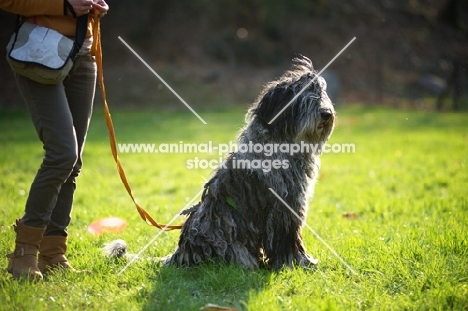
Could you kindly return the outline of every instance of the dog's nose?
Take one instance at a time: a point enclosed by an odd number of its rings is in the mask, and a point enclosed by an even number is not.
[[[325,110],[325,111],[320,112],[321,118],[325,121],[329,120],[332,115],[332,114],[329,110]]]

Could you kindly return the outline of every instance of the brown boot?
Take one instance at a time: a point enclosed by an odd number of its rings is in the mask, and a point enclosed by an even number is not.
[[[14,279],[25,278],[32,280],[42,280],[43,276],[37,265],[37,256],[38,248],[44,232],[46,228],[39,228],[27,226],[21,223],[18,218],[14,227],[16,233],[15,248],[14,252],[7,255],[8,261],[7,271],[12,274]]]
[[[39,247],[38,266],[41,272],[44,273],[51,271],[63,269],[68,271],[77,272],[77,270],[72,267],[66,257],[65,254],[67,250],[67,237],[61,236],[44,236]]]

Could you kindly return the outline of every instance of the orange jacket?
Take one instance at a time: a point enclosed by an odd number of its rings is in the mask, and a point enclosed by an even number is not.
[[[16,14],[20,15],[24,21],[26,21],[55,30],[64,35],[69,36],[75,36],[76,32],[76,20],[69,11],[65,7],[65,0],[0,0],[0,9]],[[87,36],[92,35],[92,27],[91,23],[88,23],[88,31]]]

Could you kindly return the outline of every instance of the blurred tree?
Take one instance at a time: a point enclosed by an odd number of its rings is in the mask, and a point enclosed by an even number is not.
[[[464,24],[462,22],[461,18],[462,4],[462,0],[448,0],[446,4],[442,9],[439,14],[439,19],[457,29],[463,30],[467,29],[463,29]]]

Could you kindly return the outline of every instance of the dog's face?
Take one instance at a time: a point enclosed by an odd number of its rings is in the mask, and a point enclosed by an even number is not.
[[[324,79],[316,74],[313,69],[312,62],[307,58],[302,56],[293,60],[293,67],[277,80],[268,83],[258,99],[250,109],[247,118],[252,122],[257,121],[267,128],[273,140],[282,141],[287,140],[296,142],[303,141],[308,143],[321,144],[325,143],[333,131],[335,120],[335,111],[332,103],[326,92],[326,83]]]

